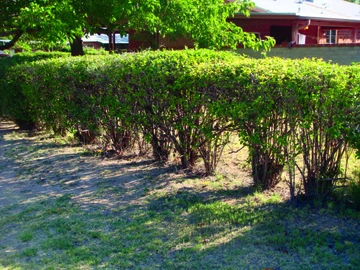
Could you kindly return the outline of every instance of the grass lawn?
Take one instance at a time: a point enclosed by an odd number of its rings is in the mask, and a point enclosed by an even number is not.
[[[174,166],[168,165],[160,166],[147,159],[107,159],[92,155],[81,147],[73,147],[45,134],[29,137],[17,131],[10,133],[0,132],[0,269],[360,269],[360,213],[331,202],[324,206],[301,204],[296,205],[289,203],[280,189],[265,193],[259,193],[248,185],[249,178],[240,161],[225,157],[222,167],[235,166],[242,172],[229,174],[225,172],[214,177],[200,178],[185,175]]]

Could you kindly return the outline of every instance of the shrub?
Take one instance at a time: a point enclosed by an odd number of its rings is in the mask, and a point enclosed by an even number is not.
[[[85,55],[108,55],[109,53],[109,51],[107,51],[103,48],[98,49],[85,47],[84,50]]]
[[[304,191],[307,196],[316,197],[323,199],[330,194],[337,179],[341,172],[341,160],[345,152],[347,145],[343,128],[347,115],[352,108],[353,104],[353,98],[352,89],[347,87],[348,77],[346,73],[346,67],[332,65],[319,61],[313,61],[306,66],[302,65],[302,69],[299,70],[303,77],[297,78],[302,86],[301,92],[297,91],[297,118],[298,128],[294,130],[293,140],[297,142],[302,159],[303,165],[303,170],[297,165],[301,174],[303,183]]]
[[[50,59],[17,65],[2,83],[15,87],[17,96],[12,96],[9,100],[21,95],[22,107],[14,107],[14,113],[26,112],[27,118],[59,133],[76,129],[85,142],[101,136],[106,147],[110,147],[122,153],[141,140],[151,144],[154,157],[161,161],[167,161],[171,152],[178,157],[184,169],[191,169],[198,160],[202,158],[206,174],[214,174],[217,163],[231,132],[237,132],[242,143],[249,147],[254,183],[264,189],[273,188],[279,181],[284,168],[289,170],[291,195],[295,196],[295,170],[300,173],[305,194],[311,197],[325,197],[331,192],[334,181],[340,173],[340,161],[348,143],[356,146],[358,115],[358,66],[342,67],[314,59],[292,60],[273,58],[258,60],[247,58],[228,52],[218,52],[207,50],[188,50],[184,51],[160,51],[131,54]],[[2,107],[9,110],[9,102]],[[303,166],[299,165],[299,156],[302,160]]]
[[[13,120],[22,128],[28,129],[33,127],[34,123],[30,111],[30,105],[25,98],[21,88],[21,83],[24,76],[27,76],[26,71],[22,72],[21,68],[23,65],[43,59],[58,58],[67,56],[70,54],[56,52],[56,53],[37,52],[35,53],[23,53],[15,54],[14,57],[1,59],[0,72],[0,94],[1,98],[0,103],[0,116],[11,118]]]

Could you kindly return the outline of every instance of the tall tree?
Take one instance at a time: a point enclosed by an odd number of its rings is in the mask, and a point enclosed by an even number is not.
[[[83,54],[81,38],[84,34],[90,34],[102,32],[110,33],[115,31],[125,34],[132,30],[139,31],[145,31],[152,34],[168,35],[174,37],[182,36],[191,39],[198,47],[209,47],[213,48],[230,47],[234,48],[240,43],[253,49],[268,48],[274,44],[272,39],[261,41],[251,34],[245,32],[239,27],[226,20],[237,12],[248,15],[254,4],[249,0],[204,0],[200,2],[196,0],[134,0],[130,1],[110,0],[65,0],[61,1],[53,0],[5,0],[5,5],[1,6],[0,21],[0,36],[11,37],[11,42],[3,46],[0,46],[0,50],[11,47],[25,33],[31,34],[35,38],[54,40],[60,40],[67,39],[71,41],[72,55],[79,55]]]
[[[5,0],[5,4],[1,6],[0,19],[0,36],[10,38],[10,42],[0,47],[0,50],[11,48],[24,34],[28,34],[36,40],[58,41],[65,40],[74,40],[79,35],[83,35],[82,29],[85,24],[85,20],[81,16],[77,16],[76,12],[70,2],[72,0],[55,1],[57,0],[37,0],[33,1],[27,0]]]

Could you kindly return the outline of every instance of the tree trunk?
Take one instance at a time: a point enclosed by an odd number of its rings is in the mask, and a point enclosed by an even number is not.
[[[254,183],[256,187],[260,187],[263,190],[268,190],[276,186],[280,182],[280,178],[284,165],[280,163],[276,159],[272,157],[267,153],[261,150],[257,146],[253,146],[252,153],[251,152],[252,158],[252,171]]]
[[[113,47],[112,44],[113,39],[112,38],[112,34],[110,31],[108,35],[109,43],[109,52],[111,55]]]
[[[83,45],[81,37],[76,37],[76,38],[71,41],[73,42],[70,42],[71,51],[71,55],[74,56],[80,56],[84,55],[83,46]]]
[[[20,38],[24,33],[22,30],[17,30],[13,36],[12,40],[10,42],[3,44],[5,45],[0,45],[0,50],[5,50],[9,49],[15,45],[15,44]]]

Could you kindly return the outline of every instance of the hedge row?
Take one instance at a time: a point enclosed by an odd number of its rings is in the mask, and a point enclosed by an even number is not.
[[[279,182],[281,173],[287,168],[292,195],[295,196],[295,171],[299,171],[306,194],[312,196],[316,194],[327,195],[341,171],[340,160],[349,142],[357,147],[358,137],[357,124],[358,118],[359,66],[344,67],[312,59],[304,60],[287,60],[276,58],[257,60],[247,58],[227,52],[217,52],[206,50],[189,50],[173,52],[165,51],[107,56],[50,59],[17,66],[6,74],[5,96],[10,100],[23,95],[22,110],[16,107],[16,113],[9,116],[25,115],[30,116],[32,121],[61,133],[75,128],[87,141],[102,135],[106,144],[122,152],[143,138],[152,146],[154,157],[166,162],[171,152],[180,157],[183,168],[191,168],[197,160],[202,159],[207,173],[213,175],[219,157],[232,132],[237,132],[242,143],[250,148],[254,183],[264,188],[271,188]],[[297,162],[300,155],[304,166],[300,167]]]
[[[31,121],[29,121],[29,113],[28,109],[29,104],[25,100],[25,98],[20,90],[21,86],[16,83],[21,83],[14,80],[18,74],[18,69],[22,66],[29,63],[47,59],[56,58],[63,58],[71,56],[69,53],[57,52],[47,53],[49,52],[41,52],[31,53],[25,52],[27,53],[23,53],[15,54],[13,57],[0,59],[0,97],[1,95],[0,104],[0,116],[11,116],[19,125],[23,126],[27,126],[31,125]]]

